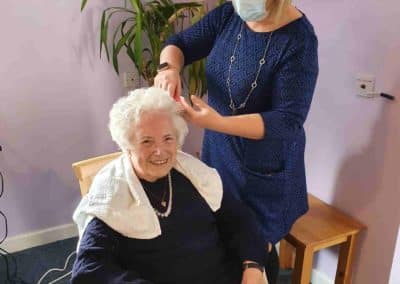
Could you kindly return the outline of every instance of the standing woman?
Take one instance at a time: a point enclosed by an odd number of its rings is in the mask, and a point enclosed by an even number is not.
[[[202,158],[208,165],[217,169],[223,181],[225,190],[229,190],[239,199],[253,209],[262,228],[268,254],[266,260],[266,269],[269,282],[275,284],[279,267],[278,257],[274,245],[288,233],[293,223],[308,210],[304,160],[305,142],[305,134],[303,126],[310,107],[318,73],[317,40],[314,30],[307,17],[287,0],[232,0],[211,11],[195,25],[169,39],[160,56],[159,72],[155,80],[155,85],[169,91],[170,95],[181,102],[185,110],[185,117],[194,124],[206,129],[202,149]],[[181,82],[180,75],[182,67],[207,56],[208,104],[192,96],[193,107],[189,106],[181,97]]]

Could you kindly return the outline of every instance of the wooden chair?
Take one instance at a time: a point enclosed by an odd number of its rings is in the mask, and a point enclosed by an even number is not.
[[[292,279],[292,284],[309,284],[311,275],[314,252],[336,245],[340,245],[339,258],[335,280],[335,284],[351,284],[351,268],[356,244],[357,236],[361,230],[365,229],[365,226],[356,220],[310,194],[308,194],[309,210],[305,215],[298,219],[287,236],[280,243],[280,265],[282,269],[294,268]],[[294,257],[293,248],[295,251],[295,259]]]
[[[119,157],[123,153],[119,152],[113,153],[88,159],[73,163],[72,166],[74,173],[77,178],[79,182],[82,196],[86,195],[88,192],[91,184],[94,177],[101,168],[109,162]]]

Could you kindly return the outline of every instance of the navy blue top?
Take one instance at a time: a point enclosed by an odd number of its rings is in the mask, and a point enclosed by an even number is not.
[[[266,57],[266,63],[262,68],[255,89],[241,113],[259,113],[264,121],[265,137],[259,140],[255,140],[227,135],[206,130],[203,142],[202,158],[208,165],[217,169],[223,179],[224,187],[246,203],[256,212],[262,227],[265,240],[275,243],[287,234],[295,220],[308,210],[304,162],[305,136],[303,125],[310,107],[318,73],[317,39],[312,26],[304,14],[302,17],[274,31]],[[259,62],[263,55],[270,33],[266,32],[253,32],[234,11],[232,4],[229,2],[211,11],[198,23],[168,40],[166,45],[171,44],[180,48],[184,54],[185,65],[207,56],[206,72],[208,87],[208,104],[223,115],[231,115],[229,95],[226,81],[228,76],[229,60],[233,53],[239,32],[243,26],[242,36],[238,44],[231,73],[231,84],[232,96],[236,106],[244,101],[256,76]]]
[[[252,260],[262,264],[264,260],[266,245],[262,239],[252,211],[245,207],[242,202],[235,200],[228,194],[224,194],[220,209],[214,213],[188,179],[174,169],[172,173],[173,189],[172,213],[166,218],[159,218],[162,234],[154,239],[135,239],[125,237],[112,229],[96,217],[89,223],[82,237],[79,249],[72,273],[72,284],[115,283],[148,284],[152,283],[169,284],[240,284],[242,275],[241,264],[244,260]],[[145,191],[154,189],[156,195],[163,191],[162,187],[166,185],[165,178],[159,180],[153,186],[149,183],[144,183]],[[154,204],[154,200],[148,194],[150,201]]]

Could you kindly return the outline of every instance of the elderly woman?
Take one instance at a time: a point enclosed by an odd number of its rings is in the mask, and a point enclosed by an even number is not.
[[[135,90],[129,95],[118,100],[111,109],[109,128],[113,139],[123,151],[122,155],[101,169],[95,178],[88,195],[83,198],[74,214],[74,220],[78,226],[80,237],[77,255],[72,274],[72,283],[136,283],[207,284],[264,283],[263,268],[258,263],[264,263],[263,242],[253,214],[239,202],[223,191],[220,178],[215,169],[210,168],[197,159],[179,150],[183,143],[188,130],[185,122],[179,114],[179,106],[166,92],[156,88]]]

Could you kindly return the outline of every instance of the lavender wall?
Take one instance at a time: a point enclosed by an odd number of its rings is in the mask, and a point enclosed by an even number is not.
[[[400,212],[398,203],[400,199],[400,176],[398,172],[400,157],[400,38],[398,28],[400,24],[400,6],[396,0],[380,1],[371,0],[341,1],[323,1],[299,0],[294,3],[306,13],[313,23],[319,36],[320,75],[311,112],[307,122],[308,141],[306,157],[309,191],[360,220],[369,227],[361,236],[354,265],[354,283],[361,284],[388,283],[400,220]],[[355,96],[355,78],[357,73],[368,73],[376,76],[376,89],[397,96],[397,101],[390,102],[381,98],[365,99]],[[333,277],[337,259],[335,251],[320,253],[315,262],[315,267]]]
[[[113,101],[123,94],[119,79],[106,60],[99,60],[97,36],[100,5],[105,1],[89,1],[90,9],[81,14],[79,1],[28,1],[23,4],[17,1],[7,0],[1,2],[3,12],[0,18],[0,31],[2,38],[0,57],[0,141],[4,151],[0,153],[0,167],[5,179],[5,194],[0,200],[0,208],[9,217],[9,236],[73,222],[70,215],[80,198],[78,186],[71,169],[71,163],[92,156],[116,150],[106,130],[108,112]]]

